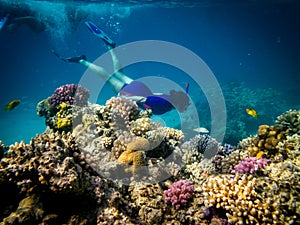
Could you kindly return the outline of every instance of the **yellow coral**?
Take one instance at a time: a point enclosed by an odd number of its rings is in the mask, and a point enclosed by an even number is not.
[[[118,159],[118,162],[124,164],[132,165],[137,166],[141,166],[145,164],[145,157],[143,152],[141,151],[137,151],[133,152],[129,151],[126,151],[122,153]]]
[[[57,118],[58,119],[54,122],[55,128],[64,130],[68,130],[71,129],[72,125],[72,115],[69,111],[68,113],[69,104],[68,106],[66,103],[61,103],[58,108],[60,109],[58,113],[56,114]]]
[[[127,145],[127,149],[125,150],[130,151],[136,151],[140,150],[141,151],[145,151],[149,150],[150,146],[150,145],[147,139],[142,137],[138,137],[138,138],[131,142]]]
[[[150,146],[148,140],[142,137],[140,137],[130,142],[127,146],[126,151],[123,152],[118,159],[118,162],[125,164],[137,166],[140,166],[145,164],[145,156],[144,151],[150,150],[149,149]]]
[[[283,177],[282,170],[278,167],[278,174],[268,177],[256,177],[246,174],[242,175],[238,174],[234,175],[221,175],[211,176],[199,187],[202,191],[204,196],[204,203],[206,207],[213,206],[217,208],[221,208],[227,211],[226,215],[229,223],[238,225],[241,224],[290,224],[295,219],[295,215],[289,214],[289,212],[282,208],[283,193],[291,193],[290,189],[287,190],[280,188],[284,183],[282,182],[287,179]],[[274,171],[274,167],[270,165],[268,168],[272,174]],[[294,177],[293,181],[297,183],[297,178]],[[282,177],[278,181],[277,180],[278,177]],[[287,204],[293,206],[292,203]],[[289,184],[287,187],[290,188]]]

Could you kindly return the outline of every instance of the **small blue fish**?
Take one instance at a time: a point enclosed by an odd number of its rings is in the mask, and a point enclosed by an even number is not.
[[[189,88],[189,83],[186,83],[185,90],[186,94],[188,94]]]

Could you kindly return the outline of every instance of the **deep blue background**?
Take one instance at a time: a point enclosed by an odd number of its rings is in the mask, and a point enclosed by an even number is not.
[[[87,30],[84,24],[85,19],[92,20],[109,34],[119,45],[134,41],[153,39],[175,42],[191,50],[201,57],[211,69],[220,83],[225,84],[231,82],[245,82],[249,88],[266,88],[270,87],[282,93],[287,103],[282,109],[299,108],[300,58],[300,4],[292,1],[275,3],[261,3],[261,0],[242,4],[220,4],[202,7],[146,7],[118,8],[119,16],[114,9],[116,5],[107,8],[98,13],[89,14],[87,9],[85,18],[78,24],[77,28],[70,32],[64,31],[68,21],[60,22],[59,29],[53,30],[48,27],[46,31],[36,34],[24,25],[13,31],[0,30],[0,66],[1,70],[0,105],[4,107],[10,100],[21,99],[21,104],[11,112],[0,111],[0,138],[6,145],[22,139],[26,140],[45,129],[44,119],[36,116],[35,109],[37,102],[52,94],[55,89],[61,85],[69,83],[78,83],[85,70],[81,65],[68,64],[59,60],[51,52],[52,48],[64,56],[72,56],[85,53],[89,60],[93,61],[106,51],[105,46]],[[125,71],[135,79],[147,74],[163,76],[173,80],[182,86],[189,81],[187,77],[163,67],[144,64],[130,67]],[[107,86],[97,103],[102,104],[114,94]],[[196,88],[191,84],[190,93],[193,98],[197,98]],[[56,36],[64,30],[62,38]],[[199,112],[204,111],[208,109],[199,109]]]

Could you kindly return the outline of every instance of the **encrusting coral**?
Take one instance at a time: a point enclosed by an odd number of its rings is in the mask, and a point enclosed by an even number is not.
[[[48,197],[54,197],[57,192],[62,195],[82,195],[90,184],[88,172],[84,172],[89,170],[84,160],[81,156],[81,153],[70,134],[65,134],[61,135],[53,133],[49,136],[47,134],[37,135],[28,145],[23,142],[11,145],[7,153],[2,159],[0,163],[0,184],[2,192],[8,187],[13,187],[10,191],[14,190],[20,193],[20,202],[19,207],[16,212],[12,212],[9,216],[5,213],[1,218],[4,221],[10,221],[21,220],[28,223],[34,224],[34,221],[41,221],[47,213],[43,201],[49,201]],[[29,206],[24,209],[24,204],[29,204],[28,201],[34,198],[34,205],[44,205],[37,208]],[[31,211],[41,208],[39,215],[35,218],[36,212]],[[29,196],[27,200],[21,198],[25,195]],[[5,209],[11,205],[1,205]],[[23,215],[24,218],[18,218],[18,215]],[[4,204],[9,201],[2,199]],[[11,195],[7,193],[8,199]],[[14,184],[18,184],[14,188]]]

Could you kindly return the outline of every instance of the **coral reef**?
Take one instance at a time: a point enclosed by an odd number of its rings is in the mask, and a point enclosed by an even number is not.
[[[38,135],[27,144],[23,142],[12,145],[2,159],[0,163],[0,188],[2,191],[0,208],[4,211],[0,219],[6,224],[14,224],[18,221],[18,223],[35,224],[50,219],[58,224],[71,218],[72,215],[79,213],[74,207],[74,202],[79,201],[75,204],[81,204],[86,205],[84,198],[89,199],[91,206],[94,198],[96,200],[96,194],[88,191],[92,184],[92,170],[86,163],[81,152],[77,146],[74,139],[70,133],[68,134],[51,133],[50,135],[44,134]],[[19,193],[19,196],[14,198],[14,201],[9,200],[14,193]],[[57,207],[55,201],[65,201],[61,206]],[[84,218],[89,215],[82,215],[80,219],[90,221],[91,219]],[[55,204],[56,210],[49,208],[51,204]],[[9,211],[17,206],[16,211]],[[66,209],[60,208],[65,206]],[[74,212],[68,211],[73,209]]]
[[[22,142],[6,147],[0,141],[0,224],[114,224],[151,225],[188,224],[203,225],[214,224],[233,225],[246,224],[300,224],[300,197],[299,193],[300,155],[299,110],[290,110],[277,117],[275,125],[259,125],[257,134],[240,141],[236,147],[226,144],[222,145],[208,135],[198,135],[184,142],[183,131],[163,126],[151,120],[149,111],[140,111],[135,102],[122,98],[112,98],[103,106],[86,102],[78,107],[73,101],[87,101],[82,97],[78,100],[71,92],[80,88],[73,86],[68,86],[60,89],[51,106],[49,98],[39,103],[37,107],[39,116],[45,116],[47,125],[51,128],[46,133],[37,135],[27,144]],[[67,91],[75,99],[62,97]]]
[[[192,196],[194,189],[194,187],[191,183],[186,180],[180,180],[176,182],[175,182],[169,186],[167,190],[164,191],[165,202],[171,202],[172,206],[174,206],[177,210],[181,207],[187,204],[188,200],[193,197]]]
[[[73,84],[68,84],[60,87],[56,89],[54,94],[46,99],[39,102],[36,109],[37,111],[37,115],[45,117],[47,126],[54,131],[58,131],[60,132],[65,131],[67,132],[73,130],[71,129],[81,122],[82,112],[82,107],[87,106],[88,102],[89,95],[89,91],[83,87],[79,85]]]

